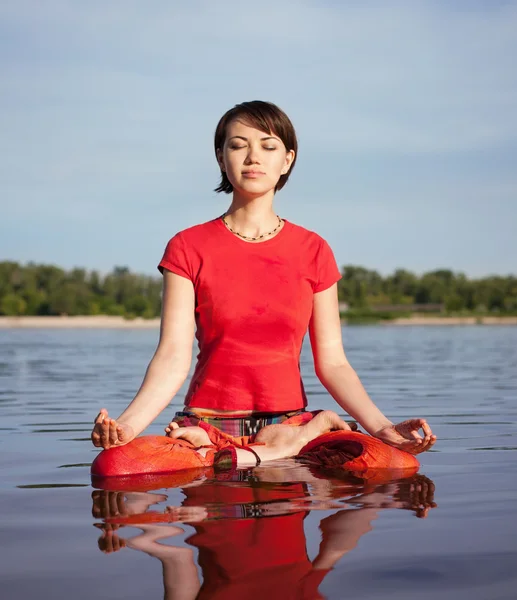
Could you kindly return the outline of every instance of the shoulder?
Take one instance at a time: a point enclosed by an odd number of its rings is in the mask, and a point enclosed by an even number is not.
[[[212,220],[204,223],[194,225],[179,231],[170,239],[167,245],[168,247],[179,248],[187,252],[191,251],[196,252],[213,245],[214,241],[218,236],[219,230],[216,218]]]
[[[214,245],[213,240],[217,233],[217,228],[216,219],[205,223],[195,225],[179,231],[168,241],[161,261],[158,267],[161,272],[165,268],[178,274],[186,276],[194,281],[198,270],[201,263],[203,254],[209,252]]]
[[[308,248],[312,248],[318,250],[324,247],[328,247],[328,243],[322,236],[315,232],[304,227],[289,221],[293,235],[296,236],[298,242],[304,245],[303,247]]]
[[[179,231],[172,237],[180,239],[183,243],[188,243],[193,241],[196,242],[201,239],[205,239],[212,236],[217,230],[217,219],[212,219],[212,220],[199,224],[194,225]]]

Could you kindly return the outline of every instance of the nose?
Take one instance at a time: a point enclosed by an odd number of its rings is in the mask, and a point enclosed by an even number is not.
[[[253,144],[249,144],[246,159],[246,164],[256,164],[260,163],[259,154],[257,146]]]

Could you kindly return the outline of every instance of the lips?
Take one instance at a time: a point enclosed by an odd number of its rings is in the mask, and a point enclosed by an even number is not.
[[[265,173],[257,171],[245,171],[243,172],[242,173],[243,177],[250,178],[257,178],[261,176],[265,175]]]

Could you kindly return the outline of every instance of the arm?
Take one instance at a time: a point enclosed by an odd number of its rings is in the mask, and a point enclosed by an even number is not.
[[[124,445],[142,432],[160,413],[170,402],[184,382],[189,372],[192,354],[192,347],[195,329],[195,298],[193,285],[190,280],[165,270],[164,279],[160,336],[157,349],[148,367],[141,387],[133,400],[117,420],[110,419],[106,410],[102,409],[95,422],[92,438],[94,445],[108,448],[114,445]]]
[[[323,385],[342,408],[362,425],[367,432],[392,445],[413,453],[427,450],[436,440],[424,419],[414,419],[395,425],[379,410],[369,397],[356,373],[347,360],[343,346],[337,294],[337,283],[326,290],[314,294],[313,309],[309,330],[316,374]],[[423,429],[425,435],[423,439],[418,433],[419,428]]]

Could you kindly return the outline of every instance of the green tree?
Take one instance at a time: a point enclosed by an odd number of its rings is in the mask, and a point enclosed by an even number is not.
[[[27,305],[24,299],[20,295],[13,293],[9,293],[2,297],[1,304],[1,311],[3,315],[10,316],[20,316],[25,314]]]

